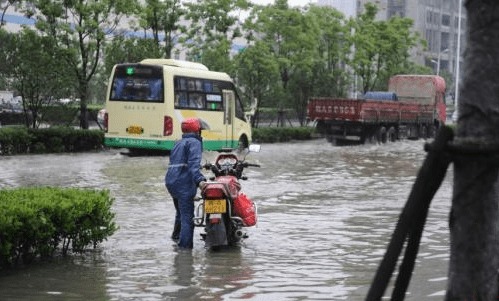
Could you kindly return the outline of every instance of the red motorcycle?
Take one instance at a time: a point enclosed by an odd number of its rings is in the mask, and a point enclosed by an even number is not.
[[[250,145],[243,159],[239,159],[237,155],[233,153],[222,153],[217,156],[214,164],[210,163],[206,163],[202,167],[212,172],[214,176],[210,178],[197,201],[195,212],[194,225],[200,227],[204,226],[205,233],[201,234],[207,248],[215,250],[225,246],[235,246],[248,236],[243,228],[256,225],[257,221],[257,205],[247,197],[241,190],[240,180],[248,180],[243,174],[244,169],[248,167],[261,167],[257,164],[252,164],[245,161],[247,154],[251,152],[259,152],[260,145]]]

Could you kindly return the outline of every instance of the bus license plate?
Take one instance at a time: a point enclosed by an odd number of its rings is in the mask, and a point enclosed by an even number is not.
[[[142,132],[144,132],[142,127],[141,126],[137,126],[133,125],[131,127],[130,125],[127,129],[128,134],[137,134],[139,135],[144,133]]]
[[[205,213],[226,213],[226,200],[224,199],[217,199],[213,200],[205,200]]]

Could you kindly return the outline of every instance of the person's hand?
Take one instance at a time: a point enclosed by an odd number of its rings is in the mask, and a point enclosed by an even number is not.
[[[206,188],[207,183],[205,181],[201,181],[198,186],[201,190],[204,190],[205,186]]]

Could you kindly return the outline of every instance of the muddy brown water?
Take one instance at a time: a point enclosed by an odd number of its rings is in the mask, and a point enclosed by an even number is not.
[[[423,150],[424,141],[402,141],[390,144],[335,147],[322,140],[263,145],[261,152],[250,154],[247,161],[261,164],[261,168],[249,168],[246,173],[249,179],[242,182],[244,192],[257,203],[259,215],[258,227],[247,228],[249,237],[241,247],[221,252],[208,252],[199,239],[200,228],[196,228],[193,252],[178,252],[169,238],[173,221],[173,204],[164,187],[163,180],[168,158],[164,156],[130,157],[122,155],[118,149],[94,153],[0,157],[0,188],[40,185],[110,189],[115,199],[113,208],[120,230],[95,250],[90,250],[83,255],[52,260],[14,269],[0,271],[0,300],[324,300],[363,300],[426,154]],[[418,257],[406,300],[443,300],[446,286],[449,251],[448,217],[452,190],[452,166],[431,205]],[[204,157],[211,160],[215,154],[205,152]]]

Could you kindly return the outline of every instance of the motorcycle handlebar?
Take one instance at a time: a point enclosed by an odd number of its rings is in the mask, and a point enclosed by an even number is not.
[[[258,164],[256,164],[244,162],[241,165],[244,167],[262,167]],[[201,168],[208,169],[206,170],[213,168],[211,167],[215,166],[215,165],[211,163],[207,163],[203,165],[202,164],[200,168]]]
[[[207,164],[201,165],[201,168],[208,169],[209,169],[214,165],[210,163],[205,163]]]
[[[258,164],[246,163],[244,163],[244,167],[250,167],[248,166],[257,167],[262,167]]]

